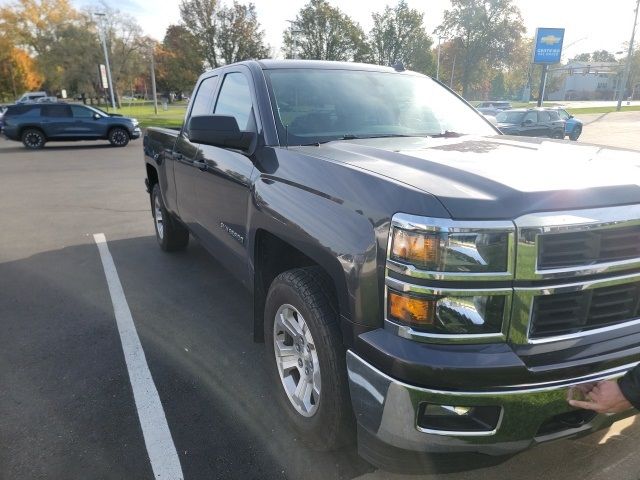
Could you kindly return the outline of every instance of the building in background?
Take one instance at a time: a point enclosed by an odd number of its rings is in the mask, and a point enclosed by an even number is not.
[[[561,81],[557,83],[560,87],[546,96],[547,100],[614,100],[617,90],[621,72],[619,63],[613,62],[588,62],[572,61],[565,66],[561,72],[556,73],[562,75]]]

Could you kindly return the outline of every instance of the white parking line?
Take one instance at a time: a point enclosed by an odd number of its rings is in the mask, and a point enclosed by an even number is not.
[[[151,465],[156,479],[171,480],[183,480],[183,475],[179,459],[159,396],[148,366],[119,277],[104,234],[94,234],[94,240],[98,247],[112,302],[130,381],[132,388],[136,407]]]

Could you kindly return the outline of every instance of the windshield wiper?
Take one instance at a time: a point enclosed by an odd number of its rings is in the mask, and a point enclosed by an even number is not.
[[[431,134],[427,135],[428,137],[435,138],[455,138],[463,136],[465,134],[457,132],[446,130],[443,132],[441,132],[437,134]]]

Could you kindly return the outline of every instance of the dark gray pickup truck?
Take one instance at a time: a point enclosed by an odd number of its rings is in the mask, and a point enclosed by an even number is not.
[[[542,442],[590,433],[636,411],[607,416],[569,407],[566,396],[580,393],[576,385],[621,376],[640,361],[640,156],[634,152],[560,141],[503,136],[459,97],[428,77],[402,70],[367,65],[302,61],[248,61],[207,72],[199,79],[181,131],[150,127],[144,139],[147,180],[158,243],[166,251],[186,248],[191,233],[254,294],[254,339],[266,342],[266,358],[282,405],[294,426],[313,447],[332,449],[347,441],[356,424],[360,455],[389,470],[419,463],[424,453],[482,453],[501,457]]]

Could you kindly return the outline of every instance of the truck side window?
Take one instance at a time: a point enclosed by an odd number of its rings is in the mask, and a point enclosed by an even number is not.
[[[545,111],[539,111],[538,114],[540,123],[547,123],[551,120],[549,112]]]
[[[230,73],[225,76],[216,105],[215,114],[226,115],[232,116],[236,118],[240,130],[247,130],[252,112],[252,104],[251,93],[247,79],[242,73]]]
[[[193,106],[191,112],[191,116],[202,115],[212,115],[212,101],[218,82],[218,76],[213,76],[207,78],[202,81],[193,102]]]
[[[93,116],[93,112],[87,108],[86,108],[82,106],[75,105],[71,105],[71,108],[73,113],[73,117],[76,118],[92,118]]]
[[[537,121],[537,117],[536,112],[527,112],[523,120],[523,122],[528,122],[526,121],[530,120],[534,123],[538,123]]]

